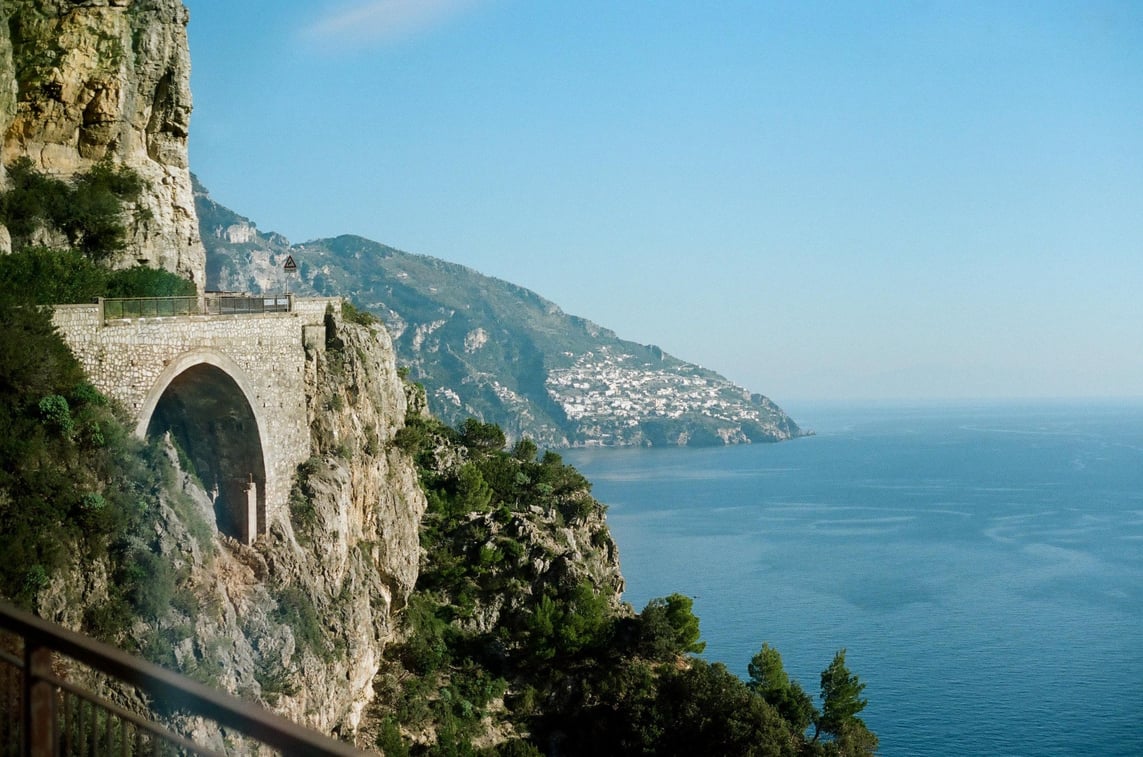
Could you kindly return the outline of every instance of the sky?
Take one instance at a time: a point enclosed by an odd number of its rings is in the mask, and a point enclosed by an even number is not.
[[[818,400],[1143,398],[1143,4],[1136,2],[971,2],[690,2],[618,0],[187,0],[192,65],[191,167],[216,200],[295,242],[349,233],[461,264],[534,290],[569,312],[713,370],[780,403]]]

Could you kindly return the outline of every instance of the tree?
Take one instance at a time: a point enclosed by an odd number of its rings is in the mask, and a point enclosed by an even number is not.
[[[816,725],[814,742],[822,732],[832,737],[838,755],[872,755],[877,745],[877,739],[857,715],[868,703],[860,696],[866,685],[849,671],[845,663],[845,648],[837,652],[832,662],[821,675],[821,690],[822,710]]]
[[[686,653],[701,653],[705,648],[705,642],[700,641],[699,619],[693,612],[693,602],[691,598],[678,593],[674,593],[665,598],[657,598],[650,600],[640,615],[639,645],[642,653],[654,659],[663,659]]]
[[[744,683],[721,664],[694,659],[688,667],[680,669],[668,668],[660,681],[653,713],[657,727],[649,730],[659,734],[658,742],[645,751],[661,755],[728,755],[790,757],[798,752],[796,745],[800,740],[790,733],[786,724],[771,707],[750,691]]]
[[[840,732],[835,735],[834,741],[826,745],[828,754],[835,754],[839,757],[868,757],[875,754],[879,743],[877,736],[868,729],[860,719],[854,717],[852,721],[842,726]]]
[[[452,509],[452,513],[458,515],[476,512],[486,512],[491,506],[494,496],[493,491],[485,481],[479,469],[471,463],[467,463],[459,469],[456,496]]]
[[[538,448],[535,442],[529,438],[526,437],[519,440],[514,447],[512,451],[512,456],[517,460],[523,462],[531,462],[535,460],[538,452]]]
[[[470,417],[463,424],[460,429],[460,442],[473,453],[489,453],[502,450],[506,443],[506,438],[502,429],[494,423],[485,423]]]
[[[748,672],[750,680],[748,685],[754,690],[765,696],[774,692],[782,691],[788,688],[790,684],[790,680],[784,669],[780,654],[776,649],[764,642],[759,653],[754,656],[748,666]]]
[[[816,712],[811,698],[796,681],[790,679],[784,669],[780,654],[776,649],[764,643],[759,652],[752,659],[748,666],[749,681],[748,686],[779,712],[795,732],[803,734],[813,721]]]

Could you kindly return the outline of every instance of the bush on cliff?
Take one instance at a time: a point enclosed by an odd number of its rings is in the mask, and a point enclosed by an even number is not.
[[[819,714],[799,686],[775,670],[766,645],[752,663],[750,685],[717,664],[692,657],[704,648],[690,598],[677,594],[651,601],[639,615],[617,601],[616,589],[589,579],[569,580],[570,569],[537,573],[537,566],[552,565],[570,557],[548,551],[557,533],[567,531],[599,548],[611,541],[602,519],[586,520],[604,509],[590,495],[590,483],[552,451],[543,454],[527,439],[506,452],[502,433],[474,419],[455,430],[418,415],[394,441],[417,461],[430,507],[421,524],[422,572],[403,619],[404,642],[389,648],[378,688],[382,729],[377,741],[387,752],[420,755],[564,754],[871,755],[877,739],[853,716],[835,722]],[[844,669],[844,658],[828,680],[847,684],[823,686],[824,711],[855,715],[852,694],[860,683]],[[515,734],[495,747],[474,747],[492,728]],[[820,737],[809,737],[808,726],[821,722]]]
[[[8,166],[10,189],[0,194],[0,220],[8,229],[17,248],[28,245],[39,229],[49,229],[62,234],[71,246],[94,260],[105,260],[125,247],[127,229],[123,221],[124,204],[137,201],[144,187],[143,179],[130,168],[101,162],[69,182],[40,173],[29,158],[21,157]]]
[[[88,382],[80,366],[53,329],[48,311],[0,304],[0,429],[0,555],[0,593],[22,606],[35,609],[38,596],[55,573],[71,561],[108,560],[112,571],[111,600],[90,614],[89,629],[105,637],[113,635],[135,614],[148,616],[171,590],[170,582],[147,566],[145,526],[154,516],[165,475],[162,456],[131,437],[122,416]]]
[[[35,173],[28,164],[18,162],[8,173],[14,185],[0,196],[0,215],[18,243],[41,223],[54,224],[82,249],[24,247],[0,260],[0,458],[0,595],[35,610],[42,592],[61,569],[103,561],[109,575],[106,601],[91,605],[84,619],[85,631],[112,640],[136,617],[151,619],[165,610],[173,597],[175,576],[155,558],[153,522],[159,510],[159,494],[172,480],[170,467],[158,449],[131,438],[125,416],[87,382],[82,368],[52,326],[49,304],[87,302],[101,296],[151,296],[194,293],[194,285],[171,273],[140,267],[114,272],[94,263],[122,241],[117,229],[123,202],[137,195],[137,180],[124,170],[99,167],[70,185]]]
[[[44,305],[93,302],[98,297],[146,297],[195,295],[194,283],[168,271],[141,266],[114,271],[93,262],[76,250],[32,247],[0,257],[0,301],[13,305]]]

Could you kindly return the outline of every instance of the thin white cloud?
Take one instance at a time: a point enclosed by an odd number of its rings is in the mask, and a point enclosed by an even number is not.
[[[466,11],[480,0],[366,0],[347,6],[340,4],[305,30],[305,35],[325,43],[356,44],[391,41],[407,38],[447,22]]]

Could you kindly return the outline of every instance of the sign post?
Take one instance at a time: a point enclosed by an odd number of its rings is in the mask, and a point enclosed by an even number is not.
[[[289,278],[291,273],[296,273],[297,267],[292,255],[288,255],[284,264],[283,268],[286,273],[286,295],[289,296]]]

